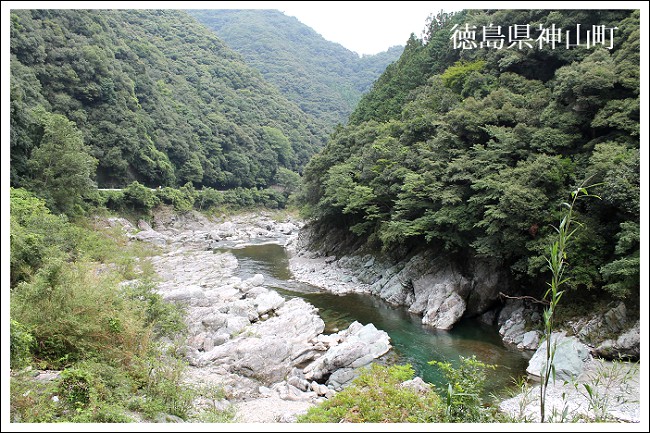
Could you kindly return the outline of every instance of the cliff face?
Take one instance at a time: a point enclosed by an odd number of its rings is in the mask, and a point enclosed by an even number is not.
[[[505,343],[523,350],[537,349],[541,337],[543,304],[531,301],[532,298],[509,299],[500,294],[515,294],[516,288],[505,271],[494,261],[473,257],[458,258],[430,249],[417,252],[395,251],[384,254],[370,254],[345,233],[337,231],[323,232],[306,225],[287,247],[292,256],[290,263],[295,278],[336,293],[361,292],[377,296],[392,305],[407,307],[409,312],[420,315],[423,324],[440,329],[451,329],[461,318],[478,317],[486,323],[496,325]],[[593,355],[611,359],[620,357],[634,359],[639,358],[639,322],[622,301],[600,306],[599,310],[573,317],[565,322],[563,329],[586,344]]]
[[[307,227],[291,247],[294,254],[292,270],[296,276],[313,284],[340,293],[355,291],[369,293],[379,297],[392,305],[408,307],[409,312],[421,315],[423,323],[439,329],[450,329],[460,318],[479,316],[489,311],[498,301],[500,292],[507,290],[508,283],[506,274],[498,269],[495,263],[477,258],[469,258],[460,263],[443,254],[428,250],[407,254],[400,258],[365,254],[359,250],[344,248],[345,241],[331,233],[327,241]]]

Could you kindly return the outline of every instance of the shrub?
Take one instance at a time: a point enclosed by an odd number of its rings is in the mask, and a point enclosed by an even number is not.
[[[144,313],[144,321],[147,326],[152,326],[154,333],[158,336],[167,336],[171,337],[186,330],[186,325],[184,321],[184,312],[181,306],[175,303],[165,301],[160,294],[154,292],[154,284],[150,282],[138,282],[138,284],[127,286],[123,289],[124,296],[128,299],[136,300],[140,303]]]
[[[62,235],[67,224],[67,218],[63,216],[58,216],[51,214],[43,199],[36,198],[33,194],[26,190],[12,188],[10,194],[11,209],[10,214],[10,262],[11,286],[15,286],[18,282],[28,280],[43,263],[46,258],[61,257],[63,250],[70,248],[61,248],[65,243]]]
[[[177,212],[188,212],[193,208],[197,194],[190,182],[185,185],[178,189],[167,187],[157,191],[157,197],[164,203],[172,205]]]
[[[195,203],[199,210],[206,210],[223,204],[224,200],[223,193],[212,188],[205,187],[198,191],[197,196]]]
[[[12,369],[17,369],[28,365],[31,360],[31,350],[34,344],[34,338],[27,327],[12,319],[10,319],[10,365]]]
[[[430,422],[442,422],[444,413],[439,397],[433,390],[423,395],[412,389],[400,386],[402,382],[413,377],[414,371],[410,365],[386,367],[375,364],[366,370],[348,387],[320,405],[311,408],[306,414],[299,417],[297,422]]]
[[[122,205],[132,211],[141,211],[148,213],[157,205],[160,203],[155,191],[143,185],[136,181],[134,181],[121,191],[123,192]]]
[[[91,401],[96,399],[93,388],[93,377],[87,370],[73,368],[64,370],[61,374],[61,380],[58,387],[59,395],[69,404],[78,409],[84,408],[90,405]]]
[[[175,358],[165,357],[156,358],[152,357],[149,359],[150,365],[150,370],[149,379],[146,387],[146,391],[149,401],[144,405],[143,409],[148,416],[153,417],[157,412],[162,412],[177,416],[184,419],[188,418],[192,406],[196,391],[192,388],[183,384],[181,380],[184,371],[187,365],[184,361]]]
[[[491,413],[483,407],[482,395],[487,377],[486,369],[494,369],[495,365],[489,365],[477,360],[475,356],[468,358],[460,356],[461,365],[455,369],[450,362],[430,361],[430,364],[440,368],[448,381],[448,385],[445,391],[446,405],[446,416],[448,422],[484,422],[493,420]]]
[[[87,265],[67,263],[58,260],[50,262],[38,271],[32,281],[20,283],[13,291],[11,301],[11,317],[31,328],[35,342],[34,355],[47,366],[57,368],[67,366],[74,361],[96,356],[107,360],[126,364],[146,347],[150,331],[144,324],[144,318],[140,308],[131,301],[119,295],[115,280],[109,275],[99,276],[92,272]]]

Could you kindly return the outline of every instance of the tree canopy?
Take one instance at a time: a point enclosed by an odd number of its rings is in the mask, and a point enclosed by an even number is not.
[[[324,143],[324,132],[317,122],[265,81],[259,72],[245,64],[241,56],[229,49],[210,31],[184,12],[169,10],[11,10],[11,181],[13,186],[28,186],[29,170],[28,161],[39,144],[41,121],[34,113],[38,108],[65,118],[76,125],[92,156],[98,160],[97,181],[100,186],[122,187],[135,180],[150,186],[176,186],[191,182],[195,185],[219,188],[246,187],[263,187],[273,183],[279,166],[297,172]]]
[[[309,27],[277,10],[255,10],[213,9],[213,10],[188,10],[191,15],[211,29],[227,44],[242,55],[249,64],[260,70],[264,77],[304,111],[319,119],[324,128],[330,130],[338,123],[345,123],[363,93],[367,92],[386,67],[400,56],[403,46],[396,46],[376,55],[359,55],[336,43],[328,41]]]
[[[571,265],[573,286],[605,291],[617,297],[639,292],[639,12],[627,10],[543,11],[504,10],[500,11],[468,11],[431,17],[425,39],[410,38],[400,59],[389,66],[351,115],[350,123],[333,134],[324,150],[312,159],[306,169],[303,201],[307,213],[318,225],[343,228],[385,250],[422,248],[436,248],[461,257],[476,256],[495,258],[529,291],[544,290],[543,278],[538,277],[545,267],[543,256],[555,222],[568,193],[583,181],[599,185],[591,190],[602,199],[579,203],[579,221],[584,225],[573,246],[575,250]],[[534,45],[525,49],[454,49],[451,38],[457,27],[525,25],[538,29],[540,23],[575,32],[577,23],[587,30],[595,26],[616,27],[611,50],[602,44],[567,48]]]

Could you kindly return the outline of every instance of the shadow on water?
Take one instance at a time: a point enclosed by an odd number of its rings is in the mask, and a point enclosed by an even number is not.
[[[238,276],[244,279],[258,273],[263,274],[267,285],[273,288],[286,298],[300,297],[317,307],[326,325],[326,334],[345,328],[355,320],[363,324],[372,323],[379,329],[385,330],[390,336],[394,351],[390,362],[410,363],[424,380],[440,387],[446,386],[443,377],[438,369],[427,363],[432,360],[450,362],[457,366],[460,356],[467,357],[474,355],[483,362],[497,365],[496,370],[489,372],[486,392],[500,393],[506,387],[512,384],[512,378],[524,375],[528,360],[526,354],[504,346],[495,328],[471,319],[458,322],[452,330],[446,331],[429,328],[421,324],[421,317],[411,314],[403,307],[393,308],[377,297],[361,294],[335,295],[305,283],[294,280],[290,271],[287,253],[282,246],[274,244],[262,244],[233,249],[222,249],[235,255],[239,263]]]

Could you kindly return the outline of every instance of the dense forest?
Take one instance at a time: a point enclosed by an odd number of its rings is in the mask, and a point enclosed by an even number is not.
[[[261,71],[265,79],[277,86],[287,98],[299,105],[302,110],[320,120],[329,132],[337,123],[345,123],[358,102],[362,94],[368,91],[373,83],[390,63],[398,59],[403,50],[403,46],[395,46],[380,54],[359,56],[340,45],[326,40],[312,29],[294,18],[275,10],[188,10],[189,14],[211,29],[227,44],[242,55],[248,63]]]
[[[297,172],[324,143],[325,132],[319,124],[265,81],[258,71],[246,65],[240,55],[231,50],[209,30],[182,11],[162,10],[13,10],[11,17],[11,185],[39,189],[50,181],[42,171],[54,155],[66,155],[58,164],[82,163],[94,175],[95,165],[99,187],[122,187],[135,180],[149,186],[177,186],[191,182],[195,187],[207,186],[221,189],[237,187],[264,187],[278,182],[278,173]]]
[[[639,290],[639,237],[640,168],[639,151],[640,32],[638,11],[505,10],[501,11],[469,11],[432,17],[424,40],[411,36],[400,59],[389,66],[351,115],[349,124],[336,130],[325,149],[310,162],[305,171],[303,198],[307,214],[322,228],[348,230],[371,248],[406,254],[420,248],[435,249],[461,263],[470,256],[497,259],[527,293],[540,297],[546,287],[541,274],[547,265],[543,258],[570,192],[579,187],[595,185],[588,191],[599,196],[578,201],[580,229],[571,243],[569,286],[611,296],[637,298]],[[503,39],[514,24],[530,31],[530,43],[492,40],[492,45],[481,47],[480,29],[500,26]],[[554,26],[575,41],[580,23],[582,45],[566,47],[565,39],[555,47],[540,37],[539,29]],[[592,32],[589,48],[586,43],[586,29]],[[599,31],[604,37],[594,45],[593,41]],[[459,33],[476,28],[475,41],[470,31]]]

